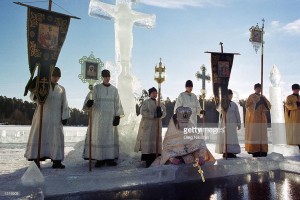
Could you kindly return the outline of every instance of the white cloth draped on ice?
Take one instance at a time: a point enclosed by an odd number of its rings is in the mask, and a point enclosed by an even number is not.
[[[113,126],[113,120],[115,116],[124,116],[124,112],[121,104],[117,88],[112,85],[107,87],[102,84],[97,84],[93,90],[93,94],[94,104],[92,108],[92,159],[101,160],[110,159],[114,159],[119,157],[119,138],[118,133],[117,126]],[[83,158],[89,158],[89,129],[88,127],[85,142],[83,156]],[[83,110],[87,110],[86,103],[89,99],[89,93],[85,100],[84,106]]]
[[[201,107],[196,95],[192,93],[182,92],[178,97],[175,104],[174,109],[174,114],[176,110],[176,109],[181,106],[186,107],[190,107],[192,110],[192,114],[190,118],[190,119],[195,126],[197,126],[197,115],[201,116],[200,115]]]
[[[56,84],[53,91],[51,87],[48,96],[44,104],[43,109],[42,123],[41,144],[41,151],[40,158],[50,158],[53,160],[64,160],[64,136],[63,129],[62,120],[70,118],[70,112],[67,101],[66,97],[66,93],[64,87],[58,84]],[[39,126],[40,116],[40,111],[41,107],[39,103],[36,109],[32,120],[32,124],[28,140],[26,151],[24,156],[28,159],[37,159],[38,149]],[[31,92],[30,97],[33,101],[34,94]]]
[[[241,125],[240,114],[238,108],[238,107],[235,103],[231,101],[229,105],[228,109],[226,113],[226,118],[227,138],[227,153],[232,153],[237,154],[241,152],[240,146],[238,141],[237,130],[237,125]],[[225,133],[224,128],[224,118],[222,113],[220,107],[216,110],[220,113],[219,124],[219,130],[217,136],[215,151],[216,153],[220,153],[221,154],[225,153],[224,137]]]
[[[162,123],[161,119],[165,117],[166,115],[166,109],[164,105],[162,103],[161,106],[163,114],[159,119],[154,117],[156,114],[157,102],[152,99],[146,99],[143,103],[140,109],[140,114],[141,112],[142,118],[140,124],[137,138],[135,148],[135,152],[141,151],[143,155],[144,154],[149,154],[156,153],[156,140],[158,129],[158,122],[160,126],[158,137],[159,137],[158,147],[159,153],[160,154],[161,152],[162,134]]]

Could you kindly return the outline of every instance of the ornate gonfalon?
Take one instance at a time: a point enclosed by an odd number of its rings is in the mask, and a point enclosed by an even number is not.
[[[31,76],[25,88],[24,96],[26,96],[29,89],[34,93],[40,105],[39,111],[40,113],[40,119],[38,140],[37,165],[40,169],[41,146],[41,142],[43,126],[43,106],[48,96],[51,83],[51,76],[56,64],[62,46],[66,37],[71,17],[79,19],[78,17],[71,16],[51,11],[52,0],[49,0],[49,10],[34,7],[18,2],[13,2],[19,5],[28,7],[27,18],[27,33],[28,55],[29,67]],[[33,78],[36,68],[38,68],[37,77]]]
[[[226,112],[229,106],[228,93],[228,86],[232,67],[233,63],[234,55],[241,55],[238,53],[223,53],[223,44],[224,43],[220,42],[221,48],[221,52],[204,52],[206,53],[210,53],[211,55],[211,64],[212,74],[213,88],[213,92],[215,99],[216,105],[217,107],[221,105],[222,110]]]
[[[29,68],[31,76],[25,88],[24,96],[28,94],[29,86],[35,85],[35,90],[33,90],[40,104],[45,102],[49,92],[51,75],[54,68],[58,59],[59,54],[62,47],[67,34],[68,29],[70,21],[70,16],[34,7],[28,6],[27,21],[27,36],[28,54]],[[33,78],[35,71],[38,66],[38,71],[36,81],[35,83],[32,83]]]

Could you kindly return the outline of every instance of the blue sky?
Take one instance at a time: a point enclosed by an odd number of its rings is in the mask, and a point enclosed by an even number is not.
[[[264,94],[268,97],[270,83],[269,74],[274,64],[278,66],[282,77],[283,97],[291,92],[290,86],[294,83],[299,83],[300,31],[300,0],[189,0],[139,0],[132,7],[135,11],[156,15],[156,26],[152,29],[133,27],[132,73],[138,78],[142,88],[147,89],[158,84],[153,80],[154,72],[154,66],[158,63],[160,57],[167,70],[167,80],[162,86],[162,94],[164,98],[169,97],[173,100],[184,90],[185,81],[191,79],[194,83],[194,93],[199,95],[202,83],[195,78],[195,74],[203,64],[207,67],[210,74],[210,55],[204,51],[220,51],[219,41],[224,43],[224,52],[237,52],[242,55],[235,56],[229,87],[238,92],[241,98],[246,98],[253,90],[253,85],[260,81],[260,51],[256,54],[249,40],[249,28],[257,23],[261,26],[261,19],[265,18],[264,79]],[[88,90],[87,84],[83,84],[78,78],[81,66],[78,61],[83,56],[89,56],[92,50],[95,56],[105,62],[115,62],[114,37],[114,28],[113,21],[98,19],[88,16],[89,0],[53,0],[52,10],[78,16],[81,20],[72,19],[69,28],[68,34],[56,65],[62,69],[62,77],[59,83],[66,88],[69,107],[81,108]],[[24,89],[29,77],[26,34],[26,24],[27,8],[13,4],[13,0],[0,0],[0,21],[1,25],[0,50],[1,69],[0,80],[0,96],[15,97],[30,100],[23,96]],[[27,4],[47,9],[48,2],[37,2]],[[207,83],[208,96],[212,95],[212,83]],[[115,0],[102,0],[106,3],[115,4]],[[35,2],[27,0],[23,2]]]

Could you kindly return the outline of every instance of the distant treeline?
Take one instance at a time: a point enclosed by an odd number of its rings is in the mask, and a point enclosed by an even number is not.
[[[8,98],[5,96],[0,96],[0,124],[21,125],[31,125],[32,118],[34,114],[36,106],[36,103],[32,102],[24,101],[22,99],[12,98]],[[70,108],[71,114],[71,118],[69,119],[67,124],[71,126],[87,126],[88,122],[88,116],[86,113],[75,108]]]
[[[12,98],[8,98],[5,96],[0,96],[0,124],[21,125],[31,125],[32,118],[36,107],[36,103],[32,102],[24,101],[22,99]],[[88,117],[87,113],[76,108],[70,108],[71,113],[71,117],[72,118],[68,119],[67,125],[72,126],[88,126]],[[215,104],[212,98],[211,100],[206,100],[205,105],[206,114],[205,118],[205,122],[207,125],[218,122],[218,113],[215,108]],[[171,101],[168,97],[164,102],[166,107],[167,113],[166,117],[162,121],[164,127],[167,127],[171,118],[173,114],[174,107],[176,100]],[[145,95],[142,99],[138,99],[140,103],[136,105],[136,110],[137,116],[139,113],[139,106],[146,96]],[[198,123],[202,123],[202,120],[198,119]],[[201,106],[203,101],[200,100]]]
[[[36,105],[27,101],[23,101],[22,99],[10,98],[5,97],[7,96],[0,96],[0,123],[18,125],[26,125],[31,124],[31,122],[34,112]]]

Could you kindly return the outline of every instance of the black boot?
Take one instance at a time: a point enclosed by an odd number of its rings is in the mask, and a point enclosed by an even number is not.
[[[255,152],[251,154],[254,156],[252,157],[260,157],[260,152]]]
[[[237,156],[236,155],[232,153],[228,153],[228,158],[236,158]]]
[[[152,163],[150,160],[146,160],[146,168],[150,167]]]
[[[99,168],[105,165],[105,161],[103,160],[97,160],[96,164],[95,165],[96,168]]]
[[[53,160],[53,163],[52,168],[63,169],[66,167],[61,163],[61,160]]]
[[[113,160],[115,159],[107,159],[106,162],[108,166],[116,166],[117,164],[118,163]]]
[[[154,161],[156,158],[156,154],[154,153],[150,154],[142,154],[141,159],[142,161],[146,161],[146,168],[150,167],[150,166]],[[160,154],[157,155],[160,156]]]
[[[267,156],[267,152],[260,152],[260,157],[266,157]]]

